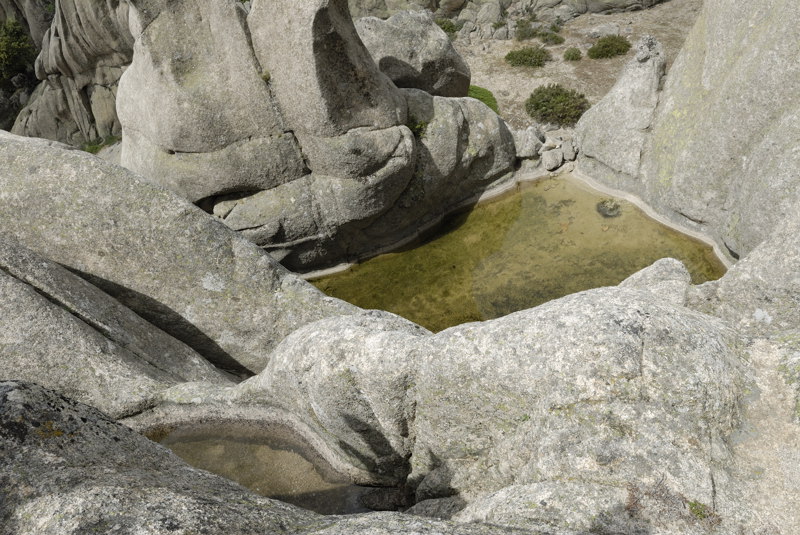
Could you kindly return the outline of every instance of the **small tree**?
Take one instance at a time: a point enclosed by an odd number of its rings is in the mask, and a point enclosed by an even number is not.
[[[537,87],[527,100],[525,106],[527,113],[538,122],[571,126],[575,124],[590,105],[585,96],[577,91],[565,88],[558,84]]]
[[[11,87],[10,79],[16,75],[27,71],[35,59],[36,52],[34,47],[21,24],[13,19],[8,19],[0,28],[0,86]]]

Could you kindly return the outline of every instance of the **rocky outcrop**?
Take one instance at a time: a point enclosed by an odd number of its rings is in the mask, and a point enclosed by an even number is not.
[[[354,17],[370,16],[386,18],[400,11],[425,9],[433,12],[440,17],[456,18],[469,23],[473,30],[485,25],[490,26],[505,14],[536,14],[539,19],[553,20],[557,17],[566,20],[585,13],[610,13],[648,8],[664,0],[662,0],[506,0],[348,0]]]
[[[710,234],[736,259],[752,251],[796,207],[798,154],[796,150],[800,121],[797,87],[800,83],[799,71],[786,63],[784,58],[795,57],[800,52],[793,21],[800,13],[800,6],[776,1],[761,3],[757,8],[728,0],[707,1],[682,50],[666,78],[663,91],[647,97],[640,124],[649,115],[652,102],[659,101],[647,133],[631,136],[629,156],[622,160],[603,153],[599,143],[584,148],[586,157],[580,164],[587,173],[618,188],[637,193],[666,216],[682,224]],[[595,125],[613,125],[603,133],[613,140],[618,134],[619,102],[627,105],[637,92],[621,94],[616,90],[589,115]],[[642,146],[640,159],[635,156],[637,146]]]
[[[351,306],[329,298],[294,277],[261,250],[186,201],[124,169],[105,162],[83,152],[47,147],[43,144],[5,134],[0,145],[0,191],[5,209],[0,212],[0,229],[26,246],[82,275],[147,320],[187,344],[220,367],[240,371],[260,371],[267,363],[269,350],[287,334],[305,323],[355,309]]]
[[[471,75],[468,65],[455,50],[446,33],[436,25],[429,12],[421,12],[402,12],[394,15],[385,21],[375,17],[367,17],[356,20],[356,26],[359,36],[382,72],[388,76],[397,87],[421,89],[433,95],[448,97],[467,97]]]
[[[642,155],[660,96],[660,86],[666,65],[666,57],[662,47],[652,36],[644,36],[635,46],[635,56],[627,65],[614,86],[599,103],[588,110],[580,119],[576,127],[578,133],[577,140],[584,156],[625,174],[632,178],[639,175]]]
[[[326,517],[274,500],[255,495],[232,481],[190,467],[166,449],[110,419],[95,409],[29,383],[0,381],[0,448],[4,453],[4,461],[0,467],[0,519],[3,533],[23,535],[66,534],[118,531],[124,533],[142,532],[164,535],[178,531],[238,534],[262,533],[329,534],[333,535],[360,534],[433,533],[447,535],[525,534],[530,532],[495,526],[462,525],[389,513]]]
[[[477,108],[458,119],[439,136],[470,138],[471,145],[459,149],[454,177],[441,173],[425,180],[437,194],[419,204],[420,182],[414,174],[431,166],[422,160],[428,148],[410,130],[420,125],[408,119],[406,96],[382,73],[359,38],[344,0],[308,2],[299,13],[296,5],[254,2],[249,11],[238,0],[179,2],[166,9],[160,2],[110,2],[89,9],[79,0],[59,4],[56,20],[44,38],[44,49],[37,61],[37,75],[44,80],[15,124],[14,133],[60,140],[74,145],[122,134],[119,163],[192,201],[259,244],[293,269],[309,270],[368,255],[409,237],[449,208],[464,202],[513,170],[512,142],[491,112]],[[385,28],[379,41],[398,42],[424,34],[431,50],[414,60],[427,89],[443,94],[466,94],[470,72],[441,30],[426,16],[413,18],[417,29],[399,23]],[[396,210],[398,203],[408,204],[410,196],[417,209]],[[489,126],[489,136],[468,132]],[[385,33],[407,33],[406,38],[388,38]],[[86,36],[73,44],[77,34]]]
[[[82,0],[65,0],[56,4],[56,12],[52,23],[41,39],[41,51],[36,61],[36,75],[42,81],[15,122],[12,132],[22,135],[52,139],[78,146],[90,141],[120,134],[121,128],[115,109],[116,85],[132,55],[133,38],[129,29],[129,2],[107,1],[87,3]]]
[[[0,282],[3,298],[0,304],[4,320],[0,329],[0,376],[34,381],[99,408],[113,417],[122,417],[155,405],[158,393],[175,384],[186,381],[204,381],[212,383],[228,383],[229,379],[187,346],[148,323],[102,291],[58,265],[44,259],[15,243],[0,239]]]
[[[120,84],[116,106],[124,128],[121,164],[126,167],[155,180],[193,202],[207,197],[240,191],[255,191],[272,188],[300,177],[307,172],[296,139],[284,129],[269,88],[261,74],[261,69],[249,45],[244,13],[238,2],[182,2],[173,9],[162,11],[137,37],[133,60]],[[208,24],[195,24],[200,19]]]

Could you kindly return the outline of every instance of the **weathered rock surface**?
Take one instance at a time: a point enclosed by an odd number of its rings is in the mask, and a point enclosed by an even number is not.
[[[271,188],[306,174],[299,146],[292,135],[284,132],[282,121],[249,43],[244,14],[236,1],[209,2],[182,2],[160,13],[137,38],[132,62],[120,83],[117,106],[124,129],[121,161],[123,166],[153,179],[191,201],[235,191],[256,191]]]
[[[324,442],[325,453],[373,475],[372,482],[401,481],[406,474],[418,500],[429,500],[418,511],[439,511],[449,515],[466,505],[455,517],[464,521],[488,521],[562,533],[585,532],[600,528],[629,533],[655,522],[672,528],[653,533],[674,533],[698,526],[697,519],[682,513],[689,500],[710,505],[719,493],[732,457],[726,440],[739,424],[739,401],[747,382],[743,346],[735,332],[717,319],[680,307],[685,269],[673,261],[664,261],[626,282],[627,288],[605,288],[574,295],[493,321],[456,327],[432,336],[397,318],[375,313],[327,319],[302,328],[277,347],[265,372],[220,397],[204,387],[169,399],[174,403],[192,403],[196,410],[215,412],[214,398],[229,406],[277,406],[297,416]],[[667,498],[677,500],[676,510],[661,511],[659,501],[640,513],[627,510],[631,484],[646,493],[656,488]],[[532,500],[548,502],[542,509],[524,506]]]
[[[730,250],[732,258],[741,257],[755,248],[787,216],[793,213],[798,201],[797,174],[800,158],[797,147],[800,136],[800,103],[796,89],[800,84],[800,71],[795,64],[784,60],[800,54],[794,21],[800,14],[800,5],[771,0],[755,6],[728,0],[713,0],[704,3],[702,11],[682,50],[666,78],[651,125],[642,149],[640,170],[635,169],[634,157],[619,161],[606,152],[594,159],[586,158],[579,164],[587,173],[616,187],[636,193],[662,213],[684,225],[704,231]],[[618,130],[619,104],[628,104],[633,95],[612,94],[610,104],[603,103],[587,115],[599,124],[600,109],[607,106],[613,111],[602,115],[611,127],[604,133],[613,138]],[[583,147],[589,155],[603,145]]]
[[[344,535],[358,533],[380,535],[425,533],[451,535],[525,534],[530,531],[479,525],[461,525],[391,513],[324,517],[278,501],[258,496],[231,481],[190,467],[166,449],[108,418],[95,409],[29,383],[0,381],[0,447],[4,461],[0,467],[0,491],[4,498],[0,505],[0,532],[17,535],[74,534],[117,531],[124,533],[138,532],[164,535],[178,531],[239,534],[262,533],[279,533]]]
[[[603,99],[584,114],[576,126],[578,144],[585,156],[632,177],[639,176],[642,154],[659,100],[660,83],[665,72],[666,58],[662,47],[652,36],[643,36],[635,46],[636,56],[629,61],[615,85]]]
[[[45,147],[43,143],[7,135],[0,145],[0,195],[4,208],[0,214],[0,227],[27,247],[81,274],[152,323],[182,341],[219,366],[258,371],[266,365],[269,350],[289,333],[305,323],[355,309],[348,304],[326,297],[311,286],[294,278],[264,252],[187,202],[124,169],[81,152]]]
[[[530,126],[524,130],[512,130],[516,151],[517,159],[531,159],[539,157],[539,152],[543,145],[544,137],[538,126]]]
[[[97,407],[117,418],[153,405],[159,392],[176,383],[187,381],[203,381],[217,384],[228,383],[229,379],[187,346],[154,327],[102,291],[58,265],[42,258],[16,243],[3,238],[0,242],[0,284],[3,288],[1,304],[4,319],[0,335],[0,377],[34,381]]]
[[[456,51],[447,35],[434,21],[429,12],[399,12],[385,21],[375,17],[367,17],[356,20],[356,27],[359,36],[382,72],[388,76],[397,87],[421,89],[433,95],[448,97],[463,97],[467,95],[470,83],[470,68]]]
[[[642,9],[651,7],[663,0],[513,0],[443,0],[434,2],[430,0],[348,0],[354,17],[371,16],[385,18],[400,11],[425,9],[435,12],[437,16],[452,17],[473,23],[494,23],[501,13],[513,13],[522,12],[536,14],[539,19],[554,19],[559,16],[563,21],[584,13],[609,13]]]
[[[270,2],[256,0],[247,19],[251,32],[255,53],[263,68],[270,72],[270,84],[276,96],[287,127],[298,135],[337,136],[355,128],[387,128],[405,123],[405,101],[388,78],[380,72],[358,36],[350,16],[346,0],[316,0],[300,4],[288,1]]]
[[[42,50],[36,61],[36,75],[42,82],[32,96],[29,104],[18,116],[13,129],[14,133],[34,137],[43,137],[78,145],[100,138],[120,134],[121,128],[115,109],[116,85],[131,57],[133,41],[129,28],[129,2],[107,1],[88,3],[81,0],[66,0],[56,3],[53,21],[40,40]]]

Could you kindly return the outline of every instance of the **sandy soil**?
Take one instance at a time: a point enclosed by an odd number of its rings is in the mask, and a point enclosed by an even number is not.
[[[471,67],[472,83],[491,90],[498,101],[501,115],[515,128],[524,128],[532,122],[524,110],[524,103],[532,90],[541,85],[557,83],[584,93],[592,103],[597,102],[613,85],[622,68],[632,55],[632,50],[625,56],[600,60],[589,59],[585,53],[594,41],[585,34],[589,29],[602,24],[613,23],[618,24],[622,33],[634,44],[641,36],[648,34],[655,36],[665,48],[668,58],[668,69],[677,55],[702,6],[702,0],[670,0],[647,10],[607,15],[588,14],[567,22],[561,33],[566,39],[564,44],[550,47],[554,60],[540,69],[512,67],[505,63],[503,57],[511,50],[540,43],[536,40],[522,42],[491,40],[469,43],[458,40],[453,43]],[[577,62],[566,62],[562,60],[563,52],[570,47],[576,47],[582,50],[584,58]]]

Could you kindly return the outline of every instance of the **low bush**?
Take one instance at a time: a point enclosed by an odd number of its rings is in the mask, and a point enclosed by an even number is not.
[[[563,59],[566,61],[579,61],[582,57],[582,52],[577,48],[573,47],[568,49],[564,52]]]
[[[593,59],[608,58],[625,54],[631,48],[631,44],[625,37],[617,35],[609,35],[600,38],[588,51],[587,55]]]
[[[36,51],[24,28],[15,19],[8,19],[0,28],[0,87],[11,88],[10,79],[19,74],[28,72],[36,57]]]
[[[499,110],[497,102],[493,94],[490,90],[470,84],[468,92],[469,97],[477,99],[485,104],[496,113],[499,114]]]
[[[447,18],[438,18],[435,22],[445,33],[452,38],[456,36],[454,35],[463,27],[463,23],[457,22]]]
[[[519,41],[527,40],[532,39],[538,36],[539,30],[538,28],[533,26],[531,20],[527,19],[521,19],[516,22],[515,29],[515,39]]]
[[[121,141],[122,138],[117,136],[112,135],[107,137],[87,142],[82,145],[81,150],[88,152],[92,154],[96,154],[105,147],[113,145]]]
[[[564,37],[558,34],[551,31],[540,31],[538,34],[538,38],[546,45],[555,45],[564,43],[565,39]]]
[[[513,66],[542,67],[548,61],[552,60],[551,52],[540,46],[535,47],[527,47],[520,49],[510,51],[505,57],[506,62]]]
[[[567,89],[558,84],[537,87],[526,101],[525,108],[528,114],[538,122],[555,124],[561,126],[573,126],[582,115],[590,106],[589,102],[584,95],[574,90]]]

